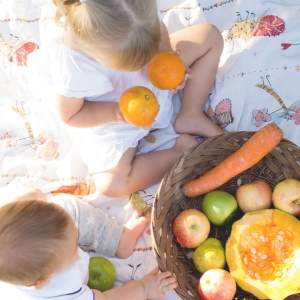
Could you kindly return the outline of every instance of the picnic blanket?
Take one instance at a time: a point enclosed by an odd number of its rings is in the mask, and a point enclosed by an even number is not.
[[[216,80],[215,86],[210,95],[206,111],[220,126],[229,131],[246,130],[256,130],[270,122],[275,122],[284,130],[285,137],[300,145],[300,18],[300,4],[298,0],[158,0],[159,12],[170,32],[202,22],[214,23],[223,33],[225,46]],[[0,168],[0,185],[1,199],[25,186],[40,188],[46,192],[58,190],[79,195],[95,205],[100,206],[121,223],[125,222],[135,206],[144,209],[151,206],[157,186],[135,194],[129,199],[112,199],[98,196],[92,193],[88,174],[66,132],[57,123],[54,117],[48,109],[33,77],[29,66],[31,58],[38,54],[41,41],[47,39],[40,30],[40,23],[49,21],[43,11],[48,4],[47,0],[0,0]],[[118,284],[129,280],[141,278],[156,266],[149,229],[139,241],[133,255],[125,260],[111,258],[117,269]],[[159,140],[152,139],[149,143],[149,150],[159,148]],[[1,284],[0,291],[1,299],[12,299],[3,297],[5,288]],[[169,294],[167,299],[177,299],[176,294]]]

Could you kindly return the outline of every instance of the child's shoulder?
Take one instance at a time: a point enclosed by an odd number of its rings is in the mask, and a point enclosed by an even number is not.
[[[68,97],[86,97],[104,94],[111,91],[113,89],[111,81],[111,73],[99,63],[80,52],[72,49],[64,45],[62,42],[56,41],[45,50],[47,51],[45,62],[48,65],[51,84],[56,93]]]
[[[53,274],[46,285],[40,288],[30,287],[18,286],[18,290],[24,294],[29,296],[29,299],[46,299],[65,300],[69,299],[84,300],[93,300],[93,294],[91,290],[87,287],[86,283],[86,279],[88,275],[88,268],[89,258],[88,254],[79,249],[78,252],[79,256],[78,260],[66,269],[58,273]]]

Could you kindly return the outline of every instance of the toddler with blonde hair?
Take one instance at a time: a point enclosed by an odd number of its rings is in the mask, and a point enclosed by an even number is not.
[[[45,299],[66,300],[120,300],[135,300],[158,299],[177,286],[175,278],[168,272],[164,273],[153,272],[140,280],[131,281],[121,287],[112,289],[103,293],[97,290],[90,289],[87,285],[89,274],[88,270],[89,262],[89,256],[79,246],[85,249],[110,256],[128,257],[132,252],[136,241],[143,231],[146,225],[145,218],[132,217],[123,227],[107,216],[99,208],[95,208],[86,202],[74,197],[64,196],[55,201],[48,202],[46,196],[39,192],[23,195],[10,203],[0,207],[0,280],[14,286],[18,291],[18,299],[39,300]],[[0,298],[4,299],[3,291],[0,290]],[[9,299],[14,300],[14,296],[10,294]]]
[[[99,191],[108,196],[123,196],[146,188],[158,182],[183,152],[197,144],[192,135],[212,136],[222,133],[221,129],[210,120],[203,111],[209,93],[214,81],[223,44],[222,38],[218,30],[211,24],[197,25],[184,29],[169,36],[165,27],[158,19],[156,0],[54,0],[57,9],[56,16],[59,23],[63,25],[63,35],[54,43],[49,60],[49,68],[53,82],[52,87],[57,96],[56,108],[61,120],[66,124],[83,160],[88,167],[89,173],[93,175]],[[181,109],[175,121],[175,131],[172,124],[175,116],[173,104],[174,91],[159,90],[148,81],[145,69],[147,64],[153,56],[161,51],[177,51],[191,74],[184,86]],[[133,86],[144,86],[150,89],[157,97],[160,107],[159,112],[151,128],[139,128],[125,122],[119,110],[118,101],[122,93]],[[151,131],[165,142],[159,150],[146,153],[139,151],[139,144]]]

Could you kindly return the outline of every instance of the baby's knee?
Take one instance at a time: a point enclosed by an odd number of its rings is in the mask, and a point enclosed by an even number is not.
[[[101,194],[110,197],[121,197],[130,195],[131,193],[129,186],[129,179],[127,175],[125,174],[117,174],[105,173],[98,176],[97,177],[96,183],[97,189]]]
[[[210,34],[211,36],[210,37],[212,41],[212,44],[213,48],[219,51],[222,51],[224,46],[224,42],[223,37],[221,33],[217,27],[215,25],[211,24],[207,24],[209,30],[211,34]]]
[[[223,50],[224,41],[221,33],[217,27],[213,24],[208,23],[204,23],[199,25],[199,36],[205,36],[208,44],[211,45],[211,49]]]

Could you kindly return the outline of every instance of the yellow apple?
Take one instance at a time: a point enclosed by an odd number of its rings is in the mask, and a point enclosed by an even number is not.
[[[276,185],[272,196],[274,206],[279,209],[289,213],[296,216],[300,216],[300,181],[295,179],[285,179]]]
[[[236,196],[237,201],[240,208],[243,212],[247,212],[264,209],[270,208],[272,203],[272,191],[270,187],[266,182],[261,180],[256,181],[242,185],[237,189]]]

